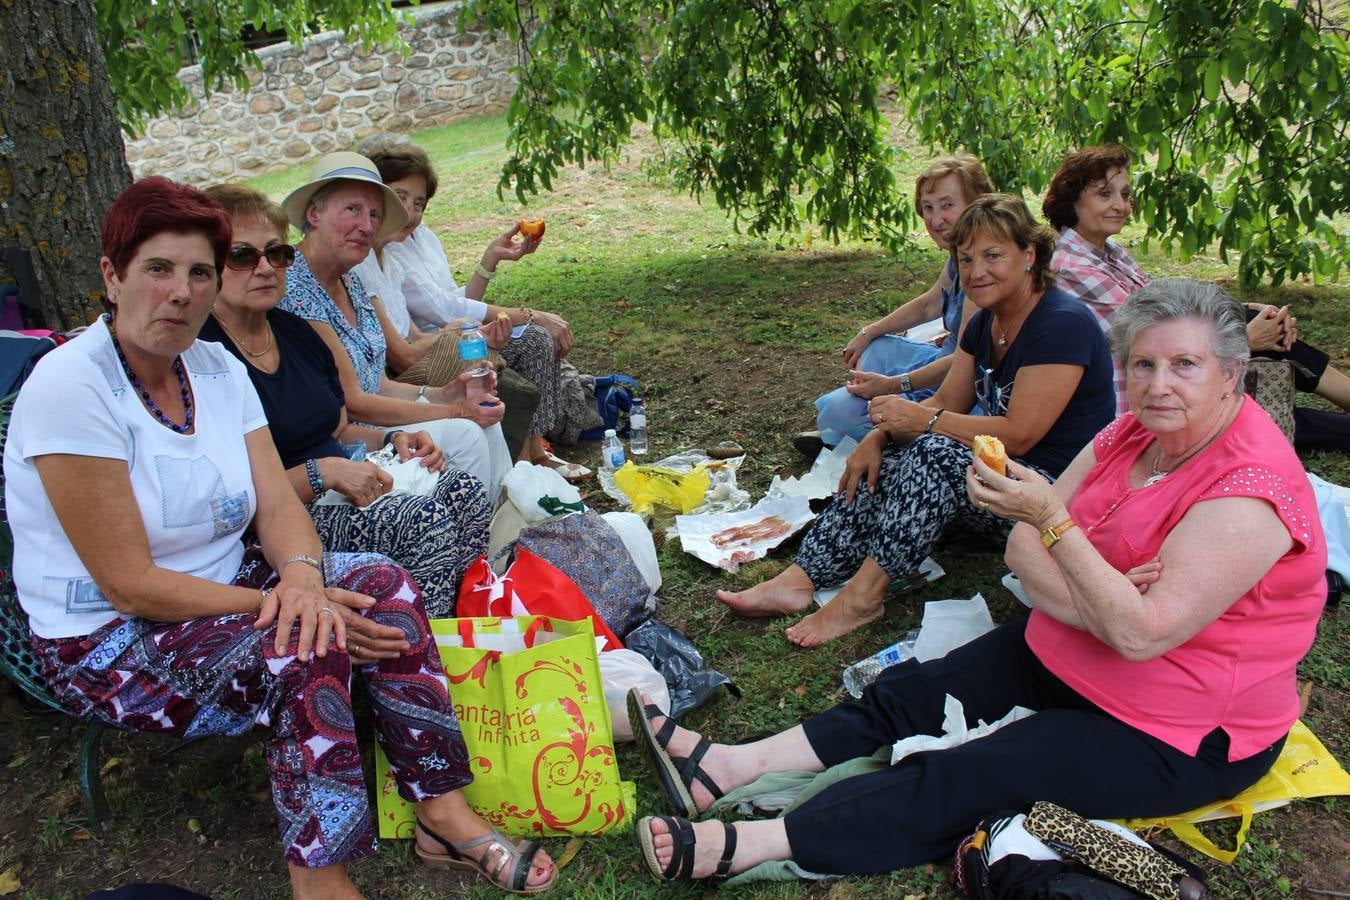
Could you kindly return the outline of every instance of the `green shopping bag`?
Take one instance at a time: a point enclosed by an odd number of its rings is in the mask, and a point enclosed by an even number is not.
[[[569,622],[536,616],[510,618],[472,618],[432,620],[450,694],[470,756],[475,781],[463,790],[467,801],[478,814],[503,833],[519,836],[593,835],[628,826],[635,803],[635,785],[620,779],[613,748],[609,712],[604,697],[592,621]],[[397,794],[390,766],[377,745],[377,772],[381,773],[378,807],[380,837],[390,838],[413,836],[413,808]]]

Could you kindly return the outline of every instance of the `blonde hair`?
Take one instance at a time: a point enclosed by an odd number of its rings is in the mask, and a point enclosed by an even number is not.
[[[282,208],[265,195],[241,183],[225,183],[211,186],[205,189],[204,193],[219,204],[233,221],[254,218],[261,219],[275,228],[283,240],[287,238],[289,226],[288,218]]]
[[[980,160],[970,154],[957,154],[938,158],[916,179],[914,199],[916,212],[922,213],[922,194],[934,183],[950,175],[955,175],[961,185],[965,200],[968,204],[981,195],[994,193],[996,189]]]

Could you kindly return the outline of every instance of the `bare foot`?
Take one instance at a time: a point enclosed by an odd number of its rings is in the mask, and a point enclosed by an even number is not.
[[[849,585],[829,603],[784,631],[788,639],[802,648],[814,648],[844,635],[881,617],[884,611],[883,594],[866,592]]]
[[[736,592],[722,590],[716,592],[716,599],[746,617],[771,617],[803,612],[811,606],[814,586],[803,570],[794,564],[775,577],[744,591]]]
[[[692,823],[694,834],[694,863],[690,879],[701,879],[713,876],[719,864],[726,841],[725,829],[721,820],[709,820],[705,822]],[[674,851],[674,838],[667,823],[654,816],[650,823],[653,847],[657,861],[662,869],[669,867]],[[733,859],[729,874],[736,874],[748,868],[742,861],[743,854],[738,852],[733,855]],[[738,829],[737,849],[739,850],[741,836]]]

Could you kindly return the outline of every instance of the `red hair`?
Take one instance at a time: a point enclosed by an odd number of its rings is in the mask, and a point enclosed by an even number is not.
[[[231,244],[231,223],[223,207],[198,189],[160,176],[151,176],[135,182],[120,194],[104,214],[101,227],[101,251],[111,262],[119,278],[124,277],[128,266],[143,242],[161,233],[202,234],[212,246],[218,279]]]

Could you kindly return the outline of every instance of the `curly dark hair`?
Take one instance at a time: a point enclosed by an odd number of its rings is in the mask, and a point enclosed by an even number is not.
[[[1104,179],[1112,168],[1129,168],[1130,154],[1124,147],[1115,144],[1083,148],[1066,157],[1050,183],[1042,207],[1043,214],[1049,223],[1058,231],[1077,225],[1077,215],[1074,206],[1087,186],[1093,182]]]

